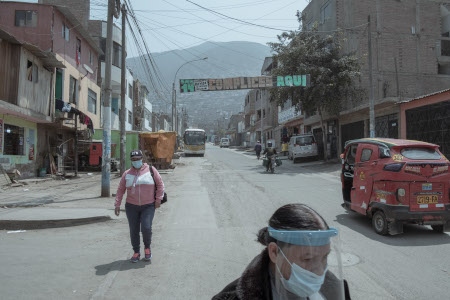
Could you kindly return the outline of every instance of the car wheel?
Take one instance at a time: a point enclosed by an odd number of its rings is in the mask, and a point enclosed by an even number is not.
[[[384,213],[381,211],[376,211],[372,218],[372,226],[375,232],[378,234],[382,235],[386,235],[388,232],[388,223]]]
[[[432,228],[434,232],[440,233],[444,233],[444,226],[442,225],[431,225]]]

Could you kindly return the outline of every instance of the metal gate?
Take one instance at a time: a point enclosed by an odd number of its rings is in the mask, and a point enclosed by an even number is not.
[[[398,138],[398,118],[397,113],[396,113],[388,115],[375,118],[375,136],[377,137],[394,138]]]
[[[405,111],[406,119],[406,138],[409,139],[419,140],[437,144],[440,146],[440,149],[446,157],[450,157],[450,101],[446,101],[439,103],[410,109]]]
[[[365,137],[364,132],[364,121],[359,121],[353,123],[342,125],[341,128],[342,137],[341,144],[341,149],[344,149],[345,142],[349,140],[361,138]]]

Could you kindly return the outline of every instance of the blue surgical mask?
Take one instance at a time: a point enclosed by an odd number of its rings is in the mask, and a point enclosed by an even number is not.
[[[318,292],[324,282],[326,271],[327,273],[327,267],[321,276],[302,268],[294,263],[289,262],[289,261],[281,250],[279,249],[282,254],[287,261],[291,266],[291,273],[290,277],[287,281],[281,273],[281,272],[277,265],[276,267],[281,276],[280,280],[285,289],[294,294],[300,297],[306,298]]]
[[[140,169],[141,168],[143,164],[142,160],[139,160],[135,161],[131,161],[133,167],[137,169]]]

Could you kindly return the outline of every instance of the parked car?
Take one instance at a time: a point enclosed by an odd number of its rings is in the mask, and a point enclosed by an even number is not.
[[[295,135],[291,137],[289,142],[288,149],[288,159],[293,160],[294,164],[298,160],[304,159],[305,158],[309,158],[318,159],[318,149],[317,144],[315,138],[313,134],[302,134],[300,135]]]
[[[367,216],[372,219],[372,226],[375,232],[382,235],[403,233],[403,224],[430,225],[433,230],[437,232],[450,231],[450,175],[449,170],[450,162],[439,150],[439,145],[418,141],[381,138],[365,138],[348,141],[341,156],[342,162],[341,182],[342,182],[343,207]]]
[[[230,146],[230,142],[229,138],[221,138],[220,143],[220,148],[224,147],[228,147]]]

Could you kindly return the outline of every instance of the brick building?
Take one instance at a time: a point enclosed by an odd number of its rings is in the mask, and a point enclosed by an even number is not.
[[[367,0],[312,0],[302,12],[303,28],[307,31],[317,24],[319,32],[326,34],[340,31],[345,39],[342,53],[354,53],[361,58],[361,80],[355,84],[365,89],[367,97],[345,102],[345,108],[338,118],[329,117],[326,122],[328,147],[337,156],[345,142],[350,139],[370,136],[370,110],[369,99],[372,91],[374,102],[374,135],[378,137],[400,138],[401,124],[408,125],[400,122],[400,102],[447,89],[450,78],[450,20],[449,13],[450,1],[425,0],[411,1]],[[295,124],[305,132],[312,131],[320,141],[322,134],[318,116],[301,116],[297,119],[305,118],[302,124]],[[372,71],[369,70],[368,56],[372,58]],[[369,31],[371,47],[369,50]],[[370,84],[370,75],[372,75],[372,83]],[[337,141],[334,146],[331,141]]]

